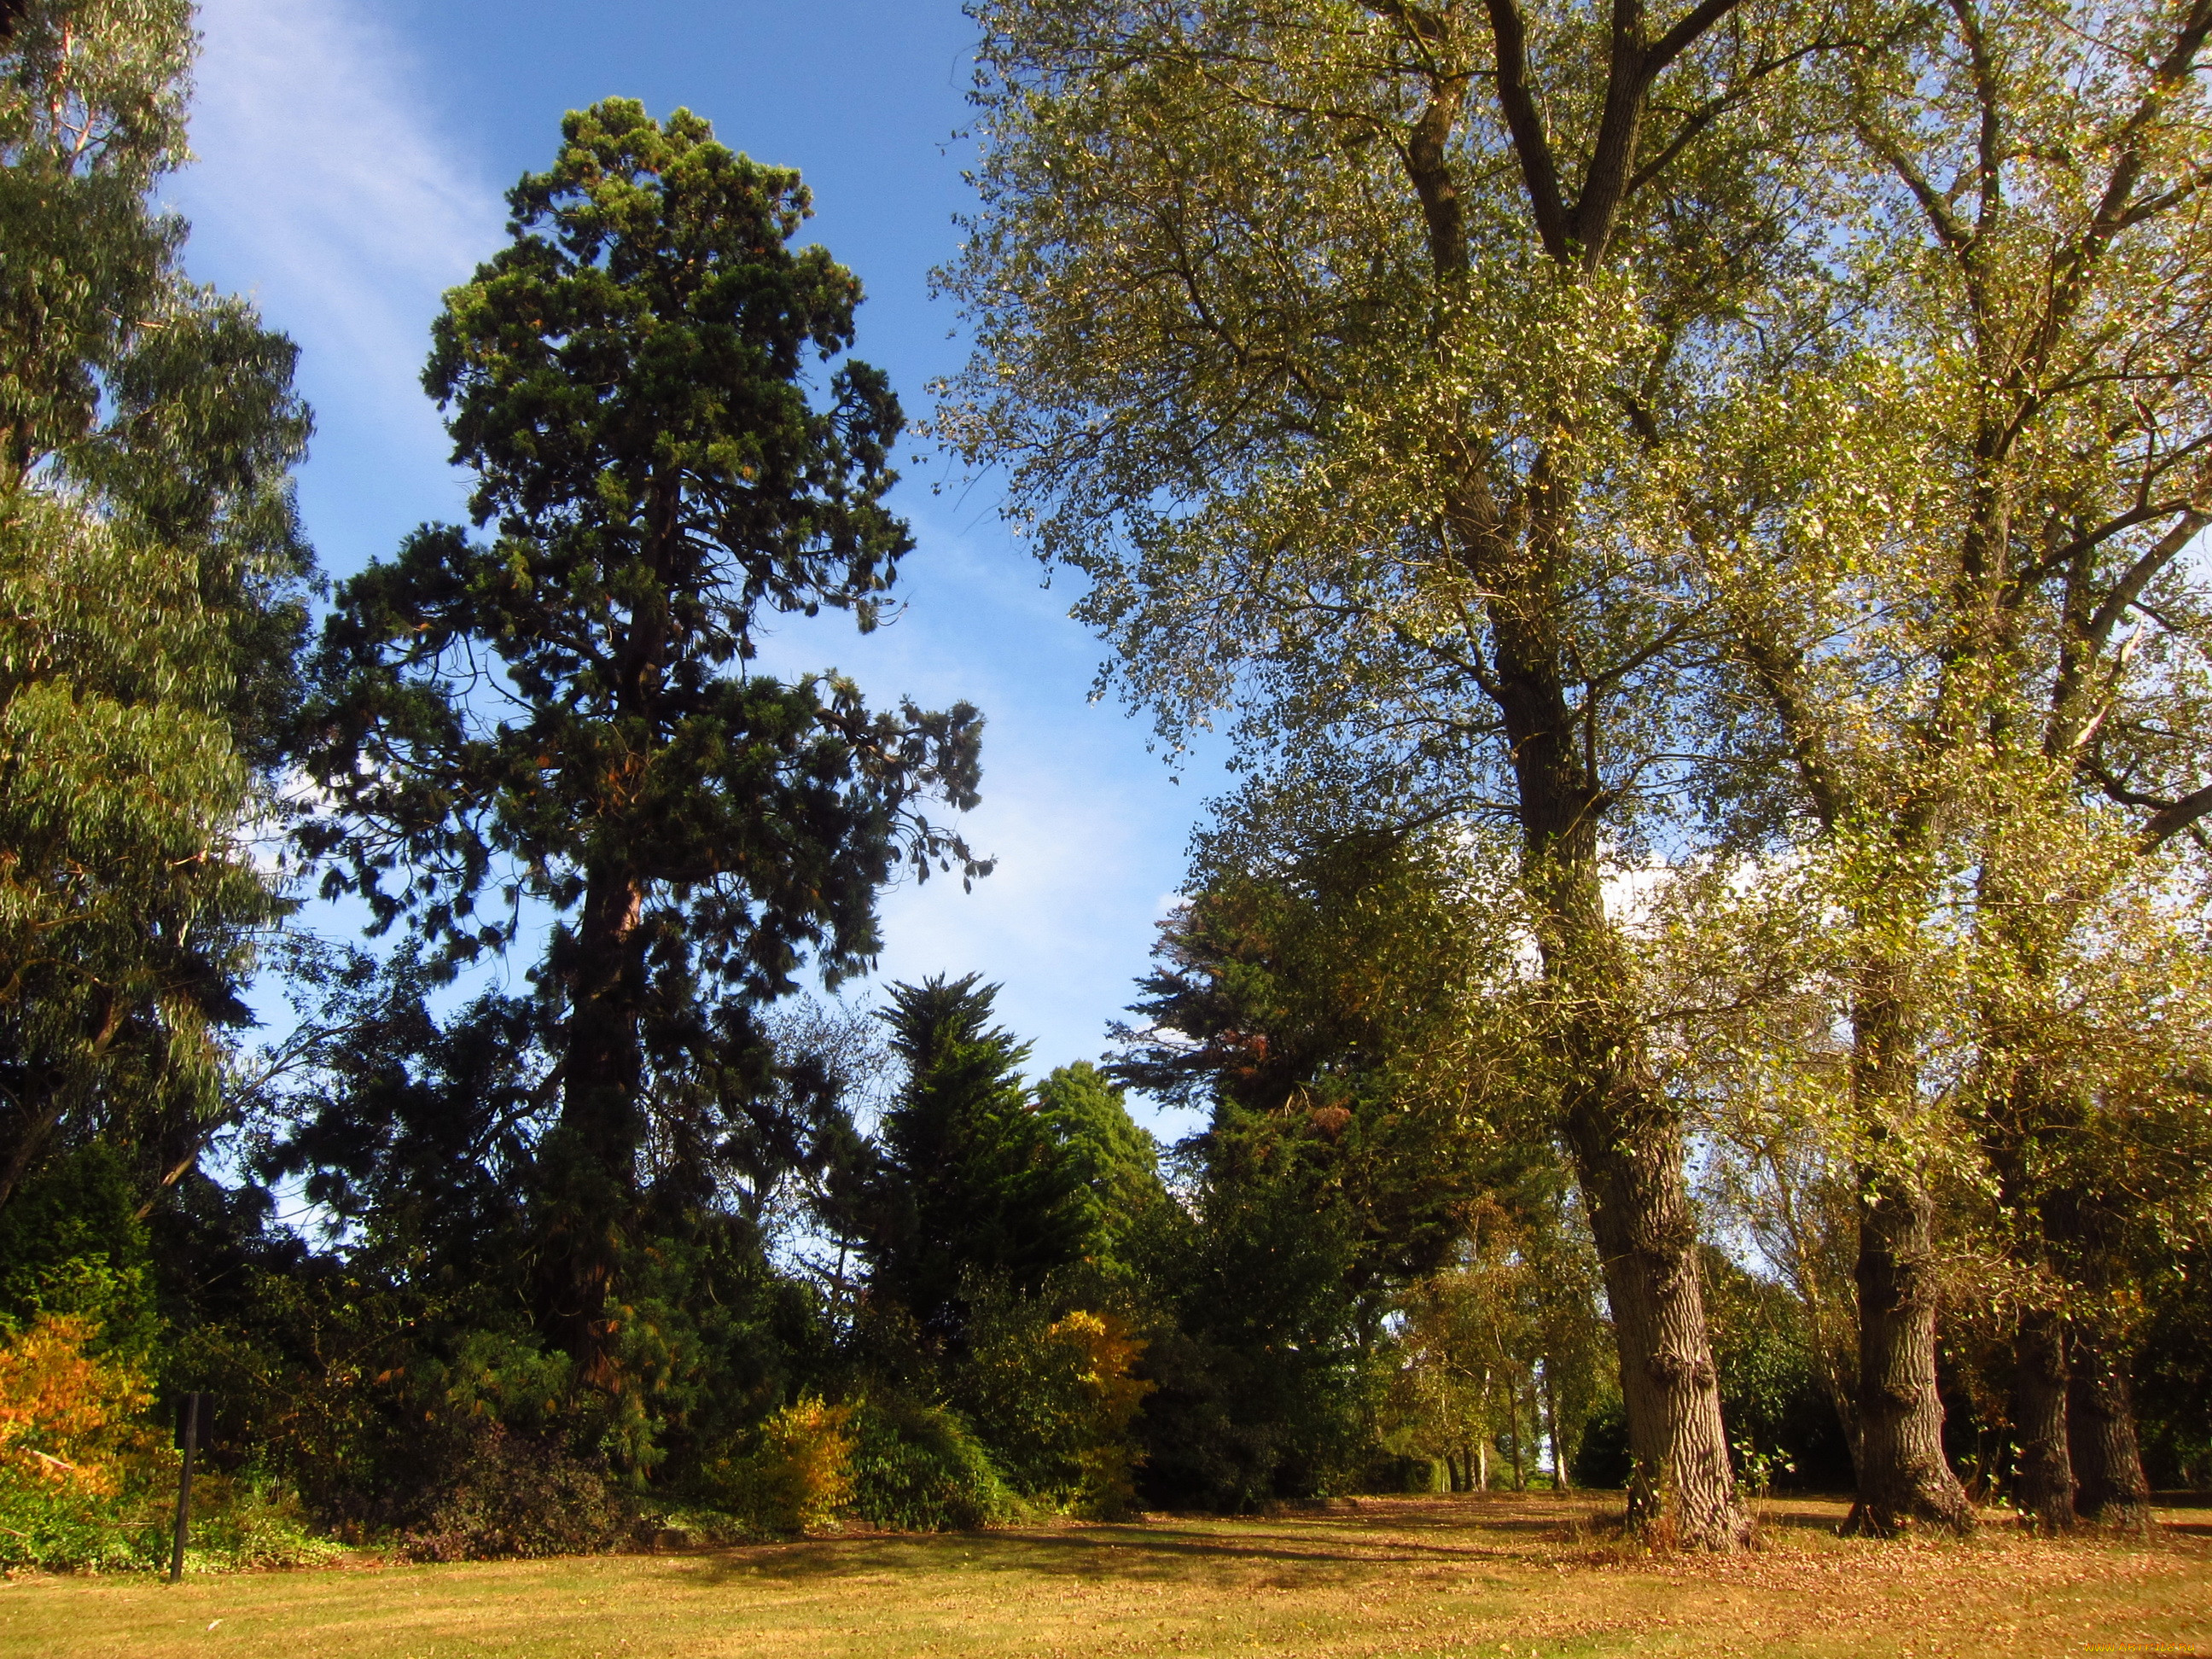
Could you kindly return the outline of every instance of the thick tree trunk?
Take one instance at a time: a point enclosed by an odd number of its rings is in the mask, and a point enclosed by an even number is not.
[[[2075,1523],[2075,1478],[2069,1447],[2068,1401],[2068,1362],[2063,1322],[2055,1312],[2038,1309],[2024,1315],[2016,1340],[2012,1415],[2021,1451],[2014,1497],[2023,1524],[2032,1531],[2054,1535],[2070,1530]]]
[[[1888,1537],[1924,1522],[1964,1534],[1976,1526],[1974,1509],[1946,1459],[1942,1444],[1943,1412],[1936,1385],[1932,1203],[1917,1184],[1892,1176],[1869,1178],[1861,1205],[1860,1249],[1856,1272],[1860,1311],[1858,1499],[1845,1525],[1846,1534]]]
[[[1548,989],[1563,1015],[1555,1039],[1562,1117],[1603,1262],[1613,1310],[1635,1475],[1627,1517],[1634,1530],[1686,1547],[1732,1550],[1749,1540],[1728,1457],[1694,1255],[1695,1230],[1683,1177],[1681,1127],[1650,1073],[1644,1031],[1632,1004],[1618,938],[1604,915],[1597,827],[1613,799],[1599,775],[1601,737],[1595,696],[1577,708],[1567,695],[1571,669],[1582,673],[1564,633],[1576,608],[1568,596],[1575,492],[1550,450],[1537,455],[1525,477],[1489,471],[1490,439],[1442,431],[1449,537],[1492,627],[1492,661],[1473,675],[1498,713],[1516,781],[1528,892],[1536,912]],[[1528,64],[1525,21],[1510,0],[1496,0],[1488,11],[1499,70],[1492,84],[1528,190],[1531,226],[1562,275],[1573,281],[1602,263],[1630,183],[1640,116],[1662,63],[1647,60],[1640,28],[1616,30],[1602,118],[1575,204],[1567,204]],[[1450,143],[1475,82],[1473,58],[1456,50],[1452,24],[1431,15],[1413,27],[1429,68],[1425,105],[1407,131],[1403,159],[1423,212],[1439,296],[1466,294],[1470,246]],[[1725,14],[1717,9],[1668,47],[1677,54]]]
[[[2122,1347],[2099,1340],[2094,1334],[2076,1331],[2068,1401],[2068,1423],[2075,1469],[2080,1482],[2076,1506],[2081,1517],[2095,1524],[2139,1534],[2150,1526],[2150,1496],[2134,1418],[2128,1352]]]
[[[1915,1172],[1916,1157],[1901,1139],[1917,1114],[1917,1038],[1909,1015],[1908,973],[1897,964],[1877,960],[1862,964],[1853,1006],[1852,1086],[1855,1107],[1875,1141],[1875,1160],[1860,1172],[1858,1255],[1855,1269],[1859,1320],[1857,1501],[1844,1526],[1848,1534],[1887,1537],[1923,1522],[1965,1534],[1977,1524],[1974,1509],[1948,1464],[1942,1445],[1943,1410],[1937,1386],[1935,1329],[1938,1297],[1934,1261],[1932,1202]]]
[[[637,1013],[643,991],[639,932],[643,896],[641,885],[626,873],[590,878],[568,966],[571,1006],[561,1119],[538,1159],[547,1232],[541,1246],[540,1281],[551,1332],[574,1361],[578,1380],[593,1387],[611,1386],[614,1373],[609,1300],[638,1199],[636,1163],[642,1139],[641,1063]]]
[[[1477,479],[1455,492],[1449,511],[1468,576],[1485,592],[1495,653],[1486,687],[1500,714],[1516,780],[1525,890],[1532,904],[1549,996],[1559,1013],[1549,1045],[1560,1117],[1598,1247],[1613,1319],[1633,1465],[1626,1519],[1632,1531],[1686,1547],[1731,1551],[1749,1542],[1750,1522],[1738,1498],[1723,1427],[1697,1265],[1695,1218],[1687,1197],[1680,1118],[1654,1077],[1619,932],[1605,913],[1597,827],[1611,800],[1595,769],[1595,713],[1570,704],[1559,632],[1564,495],[1540,458],[1527,486],[1530,522],[1517,531]]]
[[[1732,1550],[1748,1541],[1749,1520],[1739,1500],[1726,1446],[1695,1255],[1696,1229],[1681,1166],[1679,1132],[1670,1121],[1635,1124],[1626,1133],[1607,1133],[1620,1120],[1589,1103],[1570,1119],[1570,1131],[1602,1265],[1615,1330],[1632,1460],[1628,1519],[1632,1528],[1683,1547]]]

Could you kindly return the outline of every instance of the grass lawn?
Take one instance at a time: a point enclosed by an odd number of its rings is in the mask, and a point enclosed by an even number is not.
[[[903,1655],[1687,1655],[1836,1656],[2212,1654],[2212,1511],[2168,1510],[2153,1542],[2038,1544],[1996,1524],[1972,1543],[1869,1544],[1833,1538],[1841,1503],[1788,1498],[1764,1505],[1762,1550],[1733,1561],[1637,1557],[1604,1542],[1602,1497],[1374,1498],[1324,1512],[1261,1520],[1176,1519],[929,1537],[865,1535],[698,1553],[441,1566],[389,1566],[366,1554],[334,1569],[204,1578],[177,1587],[128,1578],[27,1577],[0,1586],[0,1653],[11,1656],[264,1655],[292,1659],[456,1659],[483,1655],[833,1658]]]

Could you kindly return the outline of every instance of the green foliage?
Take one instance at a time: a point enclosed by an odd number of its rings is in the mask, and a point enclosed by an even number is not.
[[[185,1560],[185,1571],[249,1571],[330,1565],[342,1554],[342,1547],[316,1527],[295,1492],[250,1469],[239,1474],[196,1474],[193,1487],[193,1519]],[[168,1541],[164,1529],[156,1526],[152,1535],[157,1541]]]
[[[49,1149],[104,1139],[130,1157],[143,1199],[191,1163],[223,1111],[224,1029],[241,1023],[252,933],[283,908],[246,847],[253,819],[271,808],[274,714],[283,703],[311,562],[294,517],[289,470],[303,452],[308,418],[290,388],[295,352],[242,305],[191,284],[182,269],[183,223],[153,201],[155,182],[183,157],[182,105],[193,38],[182,0],[40,0],[0,46],[0,1205]]]
[[[1853,1474],[1850,1449],[1834,1401],[1821,1382],[1805,1305],[1785,1285],[1751,1273],[1715,1247],[1701,1251],[1704,1289],[1711,1327],[1717,1381],[1740,1474],[1755,1493],[1771,1486],[1822,1491],[1847,1490]]]
[[[968,1350],[951,1377],[953,1392],[1011,1484],[1024,1497],[1097,1518],[1117,1518],[1129,1509],[1134,1498],[1134,1470],[1142,1455],[1131,1433],[1138,1412],[1156,1385],[1135,1375],[1146,1346],[1121,1315],[1080,1309],[1056,1312],[1063,1297],[1015,1294],[1001,1283],[972,1297]]]
[[[100,1347],[143,1364],[149,1358],[160,1327],[155,1310],[149,1230],[139,1215],[137,1183],[125,1159],[109,1146],[94,1143],[51,1160],[23,1184],[0,1213],[0,1335],[13,1334],[48,1314],[79,1315],[94,1322]]]
[[[2142,1422],[2145,1461],[2154,1486],[2212,1491],[2212,1272],[2207,1272],[2208,1252],[2198,1250],[2182,1257],[2180,1270],[2153,1282],[2141,1356],[2136,1365],[2136,1402]]]
[[[1480,1193],[1513,1180],[1533,1157],[1524,1137],[1540,1117],[1540,1079],[1514,1064],[1501,1031],[1512,1000],[1504,955],[1510,903],[1468,845],[1435,832],[1401,833],[1344,811],[1340,803],[1255,789],[1222,805],[1200,840],[1188,902],[1164,926],[1150,974],[1114,1072],[1170,1102],[1210,1112],[1207,1153],[1220,1179],[1233,1179],[1248,1141],[1279,1163],[1270,1179],[1303,1183],[1306,1206],[1335,1210],[1361,1246],[1351,1268],[1360,1291],[1417,1279],[1445,1259]]]
[[[1035,1291],[1052,1270],[1083,1258],[1094,1242],[1086,1227],[1097,1213],[1094,1194],[1082,1183],[1097,1150],[1086,1144],[1081,1165],[1065,1156],[1054,1127],[1030,1102],[1018,1072],[1029,1048],[989,1022],[995,990],[973,975],[893,986],[884,1017],[891,1028],[893,1051],[906,1066],[906,1081],[884,1115],[881,1133],[884,1151],[866,1245],[874,1290],[898,1303],[935,1338],[957,1339],[964,1319],[963,1279],[1004,1278],[1020,1290]],[[1081,1117],[1063,1113],[1060,1123],[1081,1127]]]
[[[513,241],[448,295],[424,379],[477,483],[471,512],[490,538],[434,525],[343,586],[324,635],[303,727],[307,770],[330,795],[306,845],[336,856],[326,884],[362,893],[381,927],[406,916],[446,963],[514,943],[527,900],[557,917],[533,977],[560,1111],[532,1142],[527,1174],[538,1318],[619,1411],[623,1283],[657,1229],[645,1185],[650,1139],[657,1189],[678,1207],[702,1203],[716,1182],[715,1147],[753,1139],[750,1108],[773,1092],[774,1054],[757,1010],[791,992],[809,958],[832,983],[874,956],[876,891],[900,864],[987,868],[920,811],[925,798],[974,805],[981,720],[974,708],[871,714],[851,682],[831,674],[786,684],[750,672],[754,635],[769,615],[842,608],[870,629],[910,539],[882,501],[902,414],[879,373],[848,361],[817,396],[806,368],[850,346],[860,285],[821,249],[789,246],[810,207],[798,175],[734,155],[688,111],[656,123],[635,102],[615,99],[567,116],[555,165],[511,191]]]
[[[880,502],[901,414],[879,374],[854,362],[833,375],[828,408],[809,402],[803,360],[849,345],[859,284],[820,249],[786,246],[811,208],[797,175],[732,154],[689,112],[659,124],[617,99],[566,117],[557,163],[509,193],[517,239],[447,299],[424,384],[450,410],[457,459],[477,468],[476,520],[498,526],[488,545],[451,526],[426,527],[400,556],[346,585],[323,648],[314,763],[343,805],[318,844],[348,849],[353,880],[386,919],[413,905],[427,931],[466,944],[477,929],[467,918],[496,858],[513,858],[524,889],[567,910],[603,868],[642,883],[676,956],[653,969],[665,984],[779,995],[803,945],[819,945],[830,969],[848,972],[872,951],[872,901],[916,791],[942,786],[962,805],[972,800],[975,713],[872,718],[844,681],[781,684],[741,671],[760,612],[848,609],[868,628],[909,540]],[[481,721],[453,674],[478,647],[495,655],[529,713],[514,721]],[[948,843],[915,819],[908,851],[922,862]],[[355,776],[354,755],[378,756],[389,775]],[[348,830],[349,823],[385,825],[392,846]],[[396,894],[380,878],[404,863],[409,877]]]
[[[1154,1506],[1248,1511],[1279,1499],[1314,1497],[1356,1486],[1370,1448],[1377,1377],[1367,1330],[1382,1310],[1363,1304],[1352,1287],[1358,1249],[1340,1212],[1312,1208],[1297,1172],[1262,1130],[1245,1139],[1237,1164],[1211,1169],[1194,1153],[1180,1154],[1192,1204],[1164,1207],[1140,1247],[1155,1322],[1147,1323],[1144,1376],[1157,1385],[1138,1424],[1145,1455],[1138,1490]]]
[[[1474,1490],[1498,1466],[1521,1490],[1539,1475],[1538,1443],[1552,1442],[1554,1473],[1571,1470],[1588,1423],[1612,1393],[1611,1335],[1599,1310],[1600,1269],[1586,1225],[1556,1172],[1538,1170],[1516,1189],[1490,1194],[1474,1210],[1468,1231],[1448,1268],[1403,1291],[1398,1297],[1386,1444],[1444,1460],[1456,1481]]]
[[[1035,1089],[1036,1114],[1074,1183],[1075,1229],[1084,1240],[1082,1256],[1109,1279],[1127,1275],[1129,1238],[1152,1210],[1167,1200],[1159,1176],[1159,1150],[1155,1141],[1128,1115],[1123,1091],[1089,1061],[1079,1060],[1052,1071]]]
[[[807,1397],[772,1413],[757,1428],[750,1450],[709,1463],[702,1473],[702,1488],[720,1505],[758,1531],[778,1536],[797,1535],[829,1528],[854,1496],[852,1463],[856,1443],[848,1431],[854,1408]]]
[[[874,1526],[908,1531],[966,1530],[1016,1519],[1021,1508],[988,1455],[956,1412],[896,1394],[878,1392],[858,1402],[851,1421],[851,1510]]]

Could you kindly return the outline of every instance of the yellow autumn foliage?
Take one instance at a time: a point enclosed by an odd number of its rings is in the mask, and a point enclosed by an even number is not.
[[[854,1408],[809,1396],[779,1410],[762,1425],[757,1446],[743,1456],[726,1460],[709,1470],[733,1508],[762,1529],[779,1534],[799,1534],[829,1528],[853,1494],[851,1464],[854,1442],[848,1427]]]
[[[97,1322],[81,1316],[48,1315],[0,1345],[0,1466],[105,1494],[117,1490],[117,1461],[149,1437],[138,1419],[152,1400],[147,1379],[132,1368],[88,1352],[98,1332]]]
[[[1115,1518],[1128,1512],[1134,1501],[1133,1472],[1138,1457],[1128,1432],[1144,1401],[1157,1385],[1133,1374],[1146,1345],[1115,1314],[1076,1310],[1048,1327],[1047,1337],[1073,1354],[1075,1386],[1088,1409],[1082,1413],[1084,1436],[1074,1457],[1081,1471],[1079,1506],[1097,1518]]]

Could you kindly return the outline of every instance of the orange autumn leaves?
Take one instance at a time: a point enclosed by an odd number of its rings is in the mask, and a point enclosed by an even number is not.
[[[118,1463],[149,1450],[153,1436],[140,1419],[151,1400],[151,1390],[142,1374],[113,1358],[91,1352],[98,1322],[79,1315],[48,1315],[0,1345],[0,1478],[27,1476],[108,1496],[119,1489]]]

